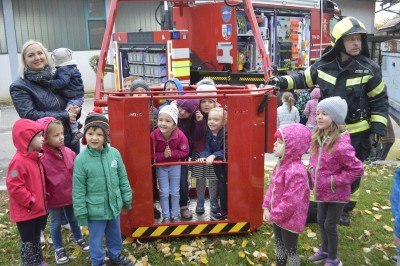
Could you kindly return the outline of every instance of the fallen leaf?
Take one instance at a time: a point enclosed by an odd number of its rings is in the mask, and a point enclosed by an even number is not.
[[[255,264],[250,258],[246,256],[246,259],[250,265],[255,265]]]
[[[383,215],[379,215],[377,214],[375,215],[374,216],[375,220],[381,220],[382,216]]]
[[[307,236],[310,238],[312,238],[316,237],[316,233],[314,232],[311,232],[307,233]]]
[[[243,251],[239,251],[238,253],[239,257],[244,258],[245,258],[245,253]]]
[[[246,248],[246,247],[248,243],[248,241],[247,240],[243,240],[241,246],[242,248]]]
[[[368,253],[371,252],[371,248],[366,248],[364,247],[363,249],[364,253]]]
[[[391,232],[393,232],[393,228],[387,225],[384,225],[383,227],[386,231]]]
[[[364,210],[364,212],[370,215],[371,213],[372,215],[372,212],[368,210]]]
[[[380,211],[380,209],[376,207],[372,207],[372,210],[375,211]]]
[[[133,238],[129,237],[125,238],[125,240],[123,241],[123,245],[132,244],[134,240]]]

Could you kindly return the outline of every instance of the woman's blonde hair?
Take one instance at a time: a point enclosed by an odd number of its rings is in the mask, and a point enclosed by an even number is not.
[[[35,44],[39,45],[39,46],[45,54],[47,62],[47,66],[48,64],[53,71],[54,68],[53,63],[48,53],[48,51],[41,42],[33,40],[28,40],[30,41],[25,42],[23,46],[22,47],[20,57],[20,62],[18,70],[18,73],[21,78],[24,78],[24,72],[26,65],[25,57],[26,55],[26,51],[29,46]]]
[[[295,102],[295,100],[293,96],[292,93],[288,92],[284,92],[282,96],[282,100],[283,102],[287,102],[288,104],[288,109],[290,113],[293,107]]]
[[[325,130],[321,129],[319,129],[316,125],[313,130],[312,135],[310,152],[311,154],[315,154],[318,150],[320,146],[320,141],[327,137],[328,139],[326,143],[328,153],[330,153],[333,151],[333,147],[336,142],[340,137],[341,134],[346,131],[346,126],[344,125],[337,126],[334,122],[332,122],[328,131],[328,134],[325,133]]]

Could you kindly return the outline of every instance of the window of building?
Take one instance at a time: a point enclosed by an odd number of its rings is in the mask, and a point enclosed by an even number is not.
[[[6,35],[5,28],[3,8],[3,5],[2,0],[0,0],[0,54],[7,53]]]
[[[85,0],[85,7],[86,13],[85,11],[87,30],[88,34],[86,39],[87,45],[90,49],[100,49],[102,42],[105,29],[106,25],[106,19],[105,0]]]

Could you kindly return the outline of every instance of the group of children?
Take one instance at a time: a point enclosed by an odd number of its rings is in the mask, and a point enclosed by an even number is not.
[[[22,266],[48,266],[43,257],[40,239],[43,221],[47,221],[47,213],[50,213],[50,231],[56,264],[66,264],[69,260],[62,240],[61,225],[64,215],[68,221],[75,243],[85,251],[90,251],[90,258],[92,265],[104,265],[105,253],[102,247],[104,234],[105,238],[111,265],[134,265],[131,261],[121,255],[122,245],[119,217],[122,209],[130,210],[132,200],[132,192],[121,156],[117,150],[109,146],[109,127],[107,118],[96,113],[87,115],[83,134],[79,132],[77,121],[71,121],[70,126],[73,136],[72,145],[78,144],[79,139],[83,138],[81,142],[89,147],[78,155],[64,145],[64,127],[62,122],[53,117],[44,117],[34,121],[24,118],[17,120],[12,129],[13,141],[17,151],[9,165],[6,182],[10,205],[10,220],[16,223],[21,238],[20,253]],[[37,82],[62,95],[68,101],[67,109],[70,113],[81,109],[83,102],[83,84],[80,73],[72,59],[72,51],[66,48],[58,48],[51,54],[57,69],[52,79],[42,79]],[[89,245],[83,238],[80,226],[89,226]]]
[[[343,264],[338,257],[338,238],[337,224],[345,204],[350,200],[350,190],[352,182],[363,175],[363,164],[355,155],[355,151],[350,141],[350,136],[345,127],[345,119],[347,112],[347,103],[339,97],[331,97],[318,102],[316,110],[316,125],[311,134],[307,127],[298,123],[293,123],[279,128],[275,134],[274,155],[279,159],[273,171],[272,178],[263,203],[264,212],[263,217],[264,221],[272,223],[275,239],[276,265],[300,265],[300,259],[297,250],[298,234],[304,230],[306,222],[311,190],[314,200],[318,202],[318,221],[321,239],[321,245],[317,253],[308,258],[312,263],[325,262],[324,266],[339,266]],[[307,169],[301,159],[303,154],[310,151],[310,161]]]
[[[64,129],[61,122],[52,117],[47,117],[34,121],[23,119],[18,120],[12,128],[13,141],[17,151],[10,163],[6,181],[10,200],[10,220],[16,223],[21,238],[20,253],[23,266],[49,265],[43,259],[40,241],[41,221],[46,214],[48,209],[50,216],[50,230],[57,264],[63,264],[68,262],[68,256],[62,242],[61,225],[62,215],[66,215],[76,244],[80,246],[83,251],[90,251],[90,258],[92,265],[104,265],[105,252],[102,247],[102,240],[105,233],[111,265],[133,265],[131,261],[121,255],[122,245],[119,217],[122,208],[130,210],[132,200],[132,193],[122,159],[118,151],[108,145],[109,139],[109,128],[107,119],[103,116],[98,114],[89,114],[86,118],[82,143],[89,146],[77,156],[73,151],[64,146]],[[80,226],[88,226],[90,234],[88,245],[82,236]]]
[[[165,103],[159,107],[158,112],[157,128],[151,132],[151,151],[153,163],[186,161],[190,160],[206,163],[191,166],[183,165],[157,166],[156,170],[162,213],[162,223],[171,222],[177,222],[181,219],[192,219],[192,214],[189,207],[189,193],[188,172],[191,171],[192,177],[196,179],[197,204],[195,212],[202,215],[205,211],[204,207],[207,178],[209,182],[210,202],[212,214],[211,219],[220,220],[227,218],[227,184],[226,171],[222,173],[219,165],[211,165],[214,159],[221,160],[226,159],[226,153],[223,149],[227,140],[225,137],[227,116],[225,112],[221,112],[221,108],[217,108],[216,88],[214,82],[208,78],[197,83],[196,94],[200,99],[176,99],[172,97],[183,92],[183,87],[178,79],[174,78],[164,82],[164,94],[168,96]],[[221,208],[218,202],[218,187],[220,192]],[[218,145],[211,140],[218,137]],[[131,92],[138,92],[133,89],[131,84]]]

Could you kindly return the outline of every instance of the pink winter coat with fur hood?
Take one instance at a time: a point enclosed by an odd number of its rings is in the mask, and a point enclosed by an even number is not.
[[[279,158],[277,164],[274,169],[272,174],[272,178],[265,196],[263,207],[268,209],[270,213],[270,220],[277,225],[282,228],[292,232],[299,233],[304,230],[308,211],[310,193],[310,189],[308,180],[307,171],[301,159],[302,155],[310,148],[311,134],[308,128],[298,123],[294,123],[277,129],[281,132],[285,146],[283,156]]]

